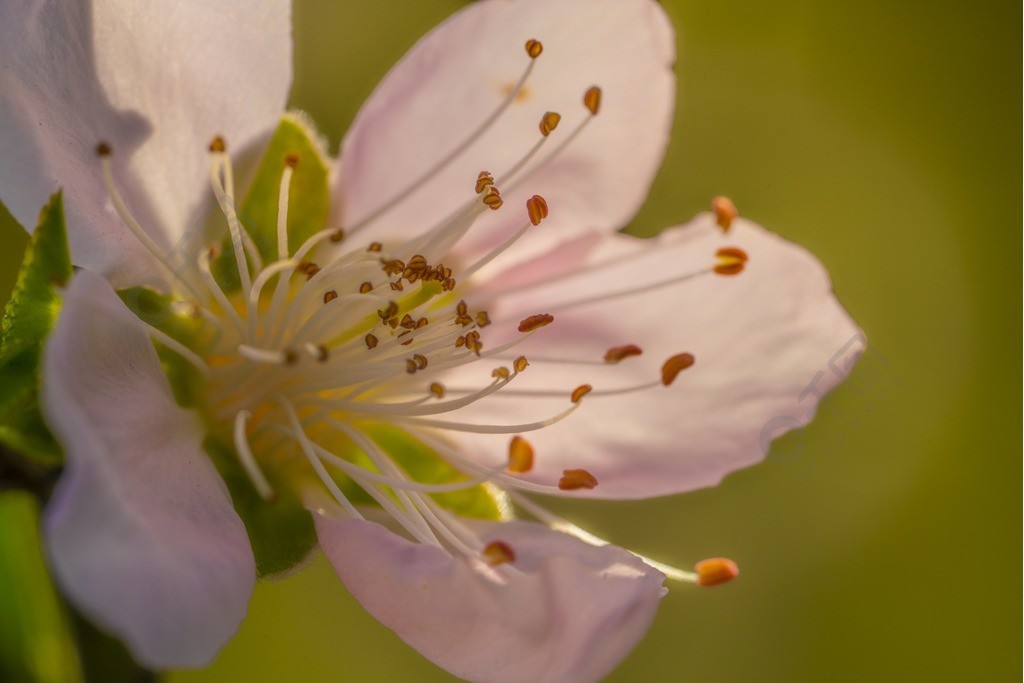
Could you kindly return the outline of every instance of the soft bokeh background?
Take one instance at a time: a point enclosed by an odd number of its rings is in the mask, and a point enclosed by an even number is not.
[[[1021,225],[1020,3],[946,1],[828,3],[814,0],[664,0],[680,36],[680,98],[673,144],[647,206],[630,228],[643,235],[685,220],[720,193],[733,197],[743,213],[815,251],[830,268],[838,295],[866,331],[872,346],[850,381],[826,401],[812,427],[779,441],[765,464],[730,476],[719,488],[648,502],[559,504],[560,511],[632,549],[683,565],[706,556],[727,555],[741,563],[742,579],[716,591],[673,586],[649,635],[611,681],[1020,680],[1020,473],[1018,356]],[[171,681],[451,681],[359,609],[320,559],[304,572],[258,589],[243,630],[207,672],[173,674]],[[416,38],[464,3],[451,0],[338,3],[297,0],[295,106],[310,112],[335,146],[372,86]],[[6,297],[25,239],[6,215],[0,219],[2,293]]]

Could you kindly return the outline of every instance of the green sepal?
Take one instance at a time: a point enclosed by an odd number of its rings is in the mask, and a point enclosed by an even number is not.
[[[238,211],[240,221],[252,239],[265,264],[278,259],[277,230],[280,185],[285,166],[285,155],[297,154],[299,160],[290,182],[287,226],[289,253],[293,254],[308,238],[325,227],[329,213],[328,165],[322,147],[312,126],[301,115],[288,113],[283,117],[270,141],[246,196]],[[220,253],[211,266],[213,274],[222,288],[229,293],[239,288],[238,272],[230,234],[226,234],[222,242]]]
[[[191,349],[201,348],[206,341],[202,337],[213,333],[201,318],[176,312],[172,306],[174,298],[146,287],[134,287],[117,292],[119,296],[128,308],[141,320]],[[183,407],[198,407],[203,383],[203,377],[199,370],[175,351],[156,341],[155,345],[165,373],[170,383],[177,403]]]
[[[62,450],[46,426],[39,408],[40,361],[44,342],[55,324],[61,305],[61,299],[57,289],[66,285],[72,273],[70,254],[67,240],[62,195],[58,191],[41,211],[37,227],[30,240],[12,296],[5,309],[0,340],[0,374],[4,379],[0,386],[0,442],[35,463],[50,466],[59,465],[63,458]]]
[[[402,429],[383,423],[376,423],[371,425],[362,425],[361,429],[379,446],[415,481],[427,484],[440,484],[468,480],[466,476],[459,473],[430,448]],[[457,491],[431,494],[434,500],[443,507],[462,517],[487,520],[504,520],[507,516],[507,506],[495,493],[491,487],[478,485]]]
[[[264,473],[275,493],[273,500],[264,500],[255,489],[239,463],[233,447],[213,436],[207,436],[204,446],[228,487],[235,508],[245,525],[255,557],[258,577],[263,578],[280,574],[303,562],[317,543],[312,517],[303,505],[298,493],[301,488],[298,484],[307,474],[308,463],[304,460],[292,459],[281,466],[264,468]]]

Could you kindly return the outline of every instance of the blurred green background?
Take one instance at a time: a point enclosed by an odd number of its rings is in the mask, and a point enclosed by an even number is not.
[[[632,503],[575,503],[556,506],[564,514],[637,551],[683,565],[706,556],[725,555],[738,560],[744,575],[728,587],[709,591],[674,585],[648,637],[610,679],[616,681],[1021,680],[1019,436],[1019,290],[1021,233],[1020,3],[947,0],[839,3],[810,0],[664,0],[679,33],[679,103],[673,142],[648,204],[630,228],[643,235],[688,219],[717,194],[730,195],[745,214],[814,251],[830,269],[839,296],[870,338],[870,350],[851,379],[826,401],[813,425],[778,442],[765,464],[731,475],[720,487],[674,498]],[[259,587],[241,632],[208,671],[173,674],[171,681],[452,681],[365,614],[320,559],[292,577]],[[420,35],[464,3],[451,0],[339,3],[296,0],[294,106],[309,112],[336,146],[359,105],[386,70]],[[26,239],[5,215],[0,220],[2,293],[7,294]]]

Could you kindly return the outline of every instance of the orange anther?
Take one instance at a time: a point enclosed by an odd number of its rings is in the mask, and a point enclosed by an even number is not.
[[[629,344],[611,348],[604,354],[604,361],[610,363],[617,363],[629,357],[641,355],[643,350],[638,346],[634,344]]]
[[[372,282],[363,282],[360,286],[359,293],[364,294],[369,293],[373,288]]]
[[[486,545],[482,552],[483,557],[490,565],[494,566],[514,562],[516,557],[514,551],[507,543],[500,541],[492,541]]]
[[[512,375],[507,367],[501,366],[493,370],[491,376],[497,379],[503,379],[507,380]]]
[[[371,349],[375,348],[378,344],[378,339],[375,335],[371,334],[367,334],[365,337],[365,341],[367,348]]]
[[[491,319],[490,321],[489,314],[485,311],[481,311],[476,314],[476,323],[478,327],[485,327],[491,324]]]
[[[345,235],[344,229],[340,228],[336,228],[329,237],[329,241],[336,244],[342,241]]]
[[[503,204],[498,188],[491,186],[487,194],[482,199],[483,203],[491,209],[496,210],[500,208]]]
[[[593,86],[586,91],[583,100],[585,107],[590,111],[592,115],[596,115],[600,109],[602,94],[601,88],[597,86]]]
[[[588,384],[583,384],[574,389],[571,395],[571,399],[572,403],[577,403],[586,395],[592,391],[592,386]]]
[[[554,321],[554,316],[550,314],[535,314],[523,319],[519,324],[517,329],[521,332],[531,332],[549,324]]]
[[[683,353],[673,356],[664,362],[661,372],[663,385],[668,386],[674,381],[680,372],[694,365],[695,361],[695,357],[689,353]]]
[[[524,356],[518,356],[514,361],[513,366],[516,372],[519,373],[523,372],[529,365],[527,358]]]
[[[367,251],[373,253],[380,252],[383,247],[382,243],[378,242],[373,242],[368,246]]]
[[[722,196],[717,196],[712,199],[712,208],[715,214],[717,223],[724,233],[728,233],[734,219],[738,217],[738,211],[735,205],[729,198]]]
[[[435,382],[430,385],[429,389],[433,395],[440,399],[445,397],[446,391],[445,387],[439,383]]]
[[[558,489],[563,490],[594,489],[598,484],[597,478],[586,470],[582,469],[563,470],[563,475],[558,483]]]
[[[481,171],[478,176],[475,187],[476,194],[480,194],[488,187],[493,186],[494,182],[493,176],[488,171]]]
[[[739,572],[737,565],[732,561],[726,558],[711,558],[699,562],[695,565],[695,569],[698,575],[698,585],[708,587],[720,585],[728,582],[734,579],[738,576]]]
[[[525,42],[525,50],[531,59],[535,59],[543,52],[543,46],[541,42],[535,39],[531,39]]]
[[[222,153],[226,151],[226,143],[223,137],[217,134],[210,143],[208,148],[210,152],[215,153]]]
[[[528,472],[532,469],[534,461],[534,450],[531,444],[522,437],[517,435],[512,438],[509,445],[508,471],[515,473],[524,473]]]
[[[323,297],[324,305],[332,301],[338,297],[336,290],[330,290],[324,293]]]
[[[300,159],[299,154],[295,151],[290,151],[285,155],[284,160],[285,165],[293,169],[298,165]]]
[[[539,126],[540,131],[544,137],[546,137],[557,128],[561,118],[560,114],[553,112],[546,112],[543,116]]]
[[[539,225],[541,221],[548,216],[548,206],[545,199],[538,195],[533,195],[526,203],[529,219],[534,226]]]
[[[717,262],[713,269],[716,274],[729,276],[738,274],[742,272],[748,259],[746,252],[736,247],[726,247],[719,249],[716,253]]]
[[[99,142],[96,147],[96,154],[101,157],[109,157],[112,153],[112,148],[108,143],[104,142]]]
[[[398,312],[398,307],[397,303],[393,302],[389,302],[388,306],[384,308],[377,311],[379,316],[383,320],[387,320],[395,316]]]

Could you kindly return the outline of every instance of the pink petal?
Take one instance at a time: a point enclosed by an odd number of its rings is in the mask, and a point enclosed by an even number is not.
[[[352,227],[454,149],[498,107],[530,61],[523,47],[528,39],[538,39],[545,45],[520,101],[514,103],[485,137],[366,231],[367,239],[384,240],[412,236],[432,226],[472,196],[477,173],[485,169],[500,177],[541,138],[538,126],[545,111],[556,111],[564,117],[539,158],[559,145],[588,114],[581,101],[586,90],[595,84],[603,88],[603,104],[586,131],[550,165],[529,177],[519,190],[502,187],[505,207],[482,218],[459,251],[464,261],[500,242],[527,221],[525,199],[536,193],[546,197],[552,212],[539,230],[517,248],[523,255],[542,252],[545,246],[587,229],[609,231],[623,226],[638,210],[665,152],[674,104],[674,35],[661,6],[650,0],[485,0],[466,7],[421,40],[392,70],[364,106],[343,142],[337,191],[344,224]]]
[[[649,627],[663,591],[663,575],[620,548],[591,546],[569,536],[530,522],[481,523],[476,527],[486,543],[497,539],[512,547],[517,559],[499,570],[476,559],[451,556],[439,548],[410,542],[377,524],[361,520],[342,520],[314,515],[321,546],[345,585],[369,612],[427,658],[461,678],[477,681],[596,681],[609,673],[633,648]]]
[[[47,419],[66,451],[66,469],[47,508],[44,523],[48,551],[55,576],[69,598],[91,619],[125,641],[141,664],[156,668],[206,665],[233,634],[244,617],[255,580],[255,565],[244,526],[233,508],[227,490],[201,446],[204,429],[197,415],[176,405],[154,349],[142,327],[100,276],[79,270],[65,292],[62,312],[45,352],[43,398]]]
[[[772,439],[811,420],[819,399],[847,375],[865,344],[863,335],[835,298],[825,269],[809,252],[741,218],[724,237],[707,214],[688,225],[667,230],[652,241],[612,234],[589,256],[589,264],[611,261],[615,264],[532,288],[508,292],[487,306],[495,325],[484,331],[484,350],[518,334],[514,323],[529,314],[551,312],[556,320],[513,351],[533,359],[530,366],[504,393],[451,416],[466,422],[514,424],[547,418],[569,406],[569,392],[583,383],[595,387],[577,412],[556,425],[524,435],[536,448],[536,467],[526,478],[539,483],[556,484],[563,469],[587,468],[600,482],[595,489],[572,494],[604,497],[640,498],[685,491],[718,483],[725,474],[762,460]],[[739,246],[750,255],[745,271],[736,276],[704,275],[649,291],[566,310],[559,304],[655,283],[713,266],[715,251],[724,246]],[[662,362],[681,352],[693,353],[697,364],[681,373],[673,384],[615,396],[600,396],[601,391],[659,382]],[[467,454],[477,454],[489,466],[500,465],[507,454],[508,436],[457,435]],[[638,344],[645,353],[615,364],[599,364],[609,347]],[[544,363],[544,356],[599,361],[597,366]],[[510,396],[517,390],[557,390],[554,398]],[[488,378],[463,373],[450,384],[485,383]]]
[[[272,128],[282,113],[291,79],[290,2],[279,0],[255,4],[238,0],[171,7],[155,0],[96,0],[86,3],[51,0],[16,0],[0,5],[0,127],[5,133],[0,144],[0,197],[18,221],[31,230],[39,210],[51,193],[63,186],[74,263],[106,275],[120,287],[146,280],[151,260],[114,213],[102,184],[94,148],[103,140],[114,148],[115,177],[133,212],[159,244],[171,249],[190,227],[202,224],[208,192],[207,145],[216,133],[224,135],[234,151],[241,151]]]

